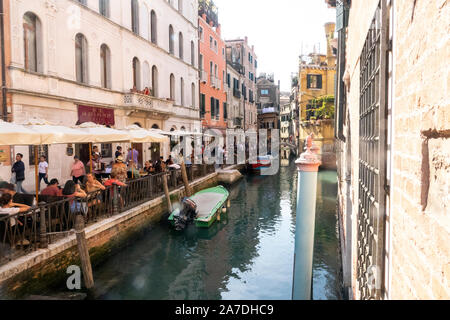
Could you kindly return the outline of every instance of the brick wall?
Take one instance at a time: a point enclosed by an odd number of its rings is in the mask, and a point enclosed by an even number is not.
[[[392,168],[391,172],[390,209],[390,227],[387,231],[390,236],[386,241],[386,248],[390,261],[386,268],[387,276],[388,299],[450,299],[450,212],[449,208],[450,198],[450,122],[449,93],[450,29],[450,4],[448,0],[421,1],[404,1],[394,0],[394,44],[394,82],[392,102],[392,153],[390,159]],[[342,179],[339,190],[340,211],[345,238],[351,237],[351,248],[346,247],[343,257],[351,257],[351,279],[353,298],[360,298],[356,286],[356,236],[358,201],[358,185],[359,171],[358,167],[359,143],[360,56],[367,32],[379,0],[353,1],[349,19],[347,46],[346,69],[351,78],[348,96],[348,123],[345,129],[347,141],[339,147],[339,161]],[[350,193],[343,182],[346,177],[345,167],[350,172]],[[351,230],[345,225],[351,216]]]
[[[392,213],[392,271],[391,299],[450,299],[450,179],[450,108],[449,103],[450,19],[450,4],[448,0],[436,0],[434,1],[395,1],[395,75],[393,156]]]

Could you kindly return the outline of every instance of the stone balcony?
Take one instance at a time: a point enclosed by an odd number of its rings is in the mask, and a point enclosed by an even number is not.
[[[126,93],[123,97],[123,103],[126,108],[136,110],[142,111],[157,112],[168,114],[173,113],[174,101],[157,98],[152,96],[135,93]]]

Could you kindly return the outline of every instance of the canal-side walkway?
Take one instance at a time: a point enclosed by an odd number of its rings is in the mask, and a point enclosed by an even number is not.
[[[92,220],[85,230],[92,261],[101,260],[101,255],[111,247],[121,241],[134,232],[149,225],[149,223],[158,222],[164,214],[168,212],[167,200],[161,192],[154,193],[145,188],[139,193],[147,193],[147,200],[142,198],[132,206],[125,206],[126,196],[122,208],[127,208],[112,215],[96,215],[96,222]],[[25,255],[19,256],[11,261],[0,266],[0,298],[3,292],[19,289],[32,279],[43,278],[56,273],[65,274],[65,268],[77,262],[78,256],[76,248],[76,238],[72,229],[61,238],[50,242],[46,248],[37,248]],[[200,168],[198,175],[190,174],[190,187],[195,191],[217,184],[217,174],[212,167]],[[170,199],[175,203],[185,195],[184,185],[179,183],[175,172],[170,192]],[[141,188],[152,184],[147,182],[147,184],[140,184]],[[137,193],[139,189],[135,188],[129,192]],[[93,210],[90,206],[89,210]]]

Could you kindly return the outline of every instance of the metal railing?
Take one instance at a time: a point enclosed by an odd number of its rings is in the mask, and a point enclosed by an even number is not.
[[[87,224],[91,224],[126,211],[152,200],[164,194],[162,178],[167,175],[169,191],[172,191],[183,186],[181,171],[178,169],[127,181],[127,187],[121,187],[114,185],[103,190],[99,190],[88,194],[87,198],[71,198],[40,196],[40,204],[25,213],[20,213],[9,216],[0,216],[0,265],[4,264],[39,248],[46,248],[49,244],[68,236],[73,232],[76,215],[83,215]],[[187,167],[188,180],[191,182],[215,172],[214,165],[192,165]]]

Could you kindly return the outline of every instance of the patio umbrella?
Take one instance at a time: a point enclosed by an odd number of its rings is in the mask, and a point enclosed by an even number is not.
[[[6,145],[10,146],[17,145],[39,145],[41,142],[41,137],[39,133],[32,130],[32,129],[24,127],[23,125],[7,122],[0,120],[0,145]]]
[[[126,132],[130,135],[131,139],[130,137],[131,142],[138,143],[160,143],[169,142],[169,138],[152,130],[147,130],[140,127],[136,125],[131,125],[133,126],[126,127],[125,130],[120,130]]]
[[[103,143],[122,142],[126,142],[130,141],[130,136],[128,132],[124,130],[118,130],[95,124],[96,123],[87,122],[89,123],[84,123],[78,126],[73,127],[88,136],[91,143]]]

